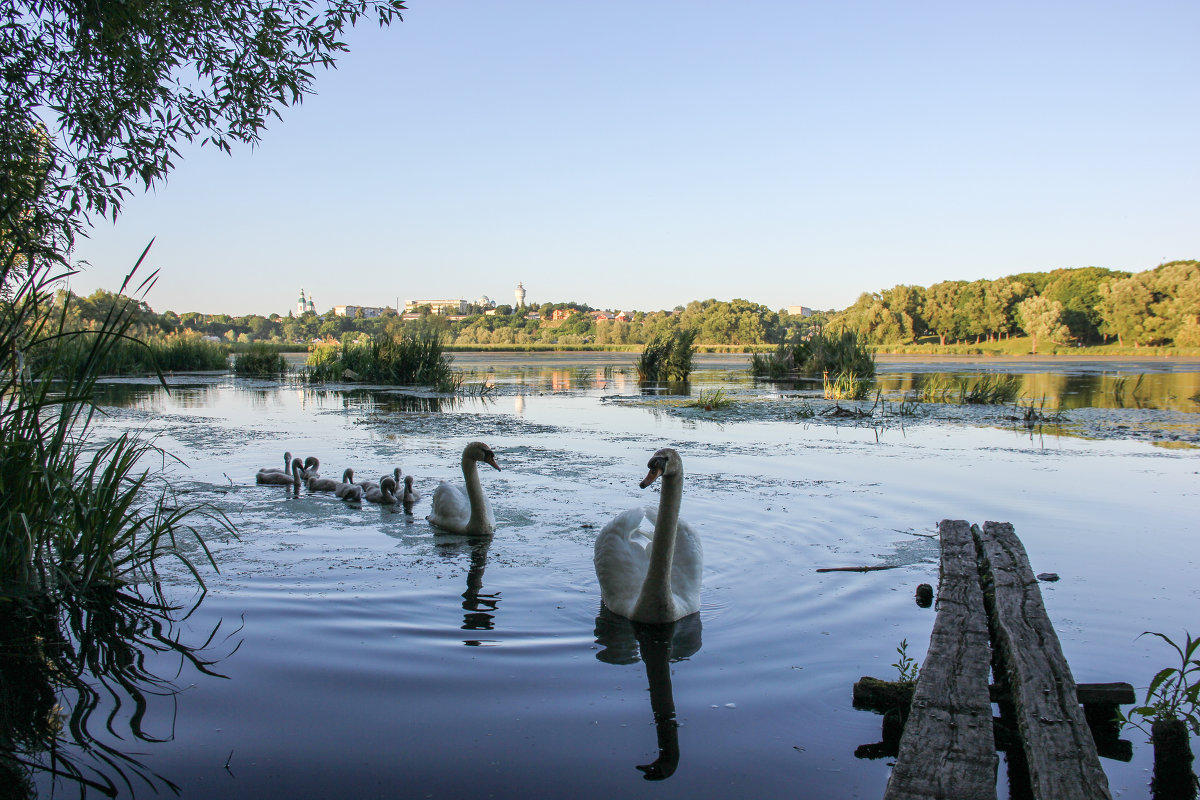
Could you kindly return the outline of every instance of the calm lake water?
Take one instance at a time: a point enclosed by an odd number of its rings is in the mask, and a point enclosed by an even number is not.
[[[685,405],[688,396],[640,392],[627,354],[457,355],[455,365],[495,388],[484,398],[447,398],[412,392],[235,380],[229,375],[173,377],[170,395],[146,380],[111,381],[100,430],[146,429],[183,462],[168,471],[189,502],[211,502],[235,521],[239,537],[209,532],[220,574],[205,573],[207,596],[167,630],[211,663],[209,675],[175,652],[142,648],[146,681],[135,704],[121,690],[100,692],[88,733],[141,765],[142,778],[122,758],[64,751],[75,763],[117,778],[122,796],[147,796],[172,782],[184,798],[612,798],[879,798],[889,775],[889,759],[856,758],[856,749],[881,739],[881,717],[851,707],[851,686],[860,676],[895,677],[898,645],[923,661],[935,612],[913,602],[918,583],[937,584],[936,524],[942,518],[1012,521],[1036,571],[1061,575],[1041,589],[1077,681],[1128,681],[1141,688],[1174,654],[1145,630],[1200,634],[1196,539],[1200,506],[1200,362],[881,360],[882,398],[839,407],[875,409],[871,419],[840,418],[812,386],[755,383],[742,356],[698,356],[689,394],[721,389],[734,405],[709,411]],[[702,609],[663,643],[601,613],[591,547],[599,528],[621,510],[656,502],[657,489],[638,489],[649,455],[664,445],[679,449],[686,471],[682,516],[701,532],[706,554]],[[279,465],[284,450],[321,458],[323,475],[376,477],[399,465],[425,495],[411,513],[253,483],[258,467]],[[475,438],[491,444],[504,471],[481,474],[499,524],[491,542],[438,533],[423,519],[438,480],[457,477],[460,450]],[[902,405],[902,394],[928,372],[1021,374],[1025,406],[1035,405],[1042,424],[1026,425],[1022,408]],[[1148,798],[1152,750],[1133,729],[1131,761],[1103,760],[1115,798]],[[656,725],[653,709],[670,701],[677,715],[678,765],[666,780],[649,782],[635,766],[655,762],[674,729]],[[167,592],[180,604],[196,602],[179,569],[169,568]],[[887,571],[816,573],[819,567],[899,564]],[[49,798],[52,781],[42,774],[38,794]]]

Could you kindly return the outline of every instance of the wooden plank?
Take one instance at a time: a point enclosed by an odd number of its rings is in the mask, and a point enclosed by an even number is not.
[[[1007,678],[1028,765],[1035,800],[1096,800],[1112,798],[1091,734],[1078,701],[1076,686],[1046,610],[1026,553],[1010,523],[986,522],[982,530],[973,528],[990,580],[987,590],[994,642]]]
[[[975,548],[968,522],[945,520],[938,525],[941,542],[941,569],[936,615],[927,656],[921,667],[907,723],[899,745],[899,753],[884,795],[885,800],[932,800],[939,797],[960,800],[995,800],[997,759],[988,689],[990,662],[989,640]]]
[[[1109,682],[1107,683],[1080,683],[1076,685],[1076,694],[1078,702],[1085,705],[1095,705],[1116,706],[1137,703],[1136,692],[1130,683],[1124,682]],[[996,702],[1006,701],[1010,700],[1007,687],[992,685],[989,689],[991,701]]]

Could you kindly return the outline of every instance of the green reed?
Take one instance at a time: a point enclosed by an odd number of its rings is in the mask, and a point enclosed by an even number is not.
[[[458,391],[463,381],[462,373],[453,370],[453,360],[446,350],[443,337],[435,332],[422,332],[380,336],[370,341],[316,346],[310,354],[306,366],[306,378],[311,382],[360,381],[383,385],[409,385],[430,387],[442,392],[450,393]]]
[[[929,403],[984,404],[1001,405],[1014,402],[1019,395],[1021,387],[1021,379],[1018,375],[989,374],[967,377],[958,377],[942,373],[931,373],[922,377],[917,392],[919,401]]]
[[[687,329],[676,329],[668,334],[657,334],[647,341],[635,365],[640,381],[669,382],[686,382],[693,367],[696,331]]]
[[[836,334],[818,331],[805,338],[797,338],[787,343],[779,345],[773,354],[752,354],[750,368],[752,376],[778,380],[799,375],[847,374],[852,373],[864,379],[874,379],[877,367],[873,351],[854,331],[846,331]]]
[[[734,401],[722,388],[717,388],[713,389],[703,389],[692,401],[687,404],[690,407],[702,408],[706,410],[714,410],[723,409],[733,405]]]
[[[180,504],[170,494],[170,486],[145,464],[165,464],[168,456],[153,440],[131,431],[107,442],[97,442],[92,432],[96,380],[117,357],[117,350],[137,341],[130,331],[130,305],[117,305],[93,330],[68,330],[68,302],[57,308],[52,304],[53,290],[72,273],[60,259],[29,260],[18,243],[7,250],[0,271],[0,458],[0,594],[82,592],[98,585],[114,585],[155,573],[155,565],[164,555],[182,563],[202,586],[202,576],[177,537],[184,535],[196,542],[205,561],[216,567],[200,533],[189,522],[196,515],[233,531],[224,515],[205,506]],[[123,295],[146,254],[146,250],[120,288]],[[154,284],[156,271],[137,287],[142,294]],[[5,215],[4,228],[15,239],[17,226]],[[161,369],[153,362],[151,369],[166,386]]]
[[[827,372],[823,377],[824,398],[828,399],[843,400],[861,400],[868,396],[874,384],[873,378],[860,375],[852,371],[837,373],[831,378]]]
[[[278,378],[284,376],[287,371],[287,361],[277,349],[266,346],[252,346],[248,351],[238,353],[234,358],[233,373],[239,377],[264,378]]]

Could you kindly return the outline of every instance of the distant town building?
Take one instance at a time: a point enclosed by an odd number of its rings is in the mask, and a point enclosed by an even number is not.
[[[566,319],[575,314],[580,313],[578,309],[570,308],[566,308],[562,309],[556,309],[551,312],[551,321],[561,321]]]
[[[485,295],[481,295],[475,302],[476,305],[484,309],[495,308],[496,304],[495,302]]]
[[[456,300],[411,300],[405,302],[405,313],[416,313],[423,306],[429,305],[433,313],[441,315],[466,314],[469,304],[464,300],[458,299]]]
[[[797,316],[806,317],[810,316],[815,312],[811,308],[800,305],[792,305],[787,308],[787,313],[791,316]]]
[[[523,283],[519,282],[517,287],[514,292],[516,303],[516,308],[523,308],[525,304],[526,291],[523,286]]]
[[[350,305],[343,305],[339,306],[335,306],[333,310],[335,316],[357,318],[360,310],[363,318],[376,318],[382,316],[387,309],[383,307],[373,307]]]
[[[304,290],[301,288],[296,307],[297,317],[309,312],[316,313],[315,304],[311,296],[306,297]]]

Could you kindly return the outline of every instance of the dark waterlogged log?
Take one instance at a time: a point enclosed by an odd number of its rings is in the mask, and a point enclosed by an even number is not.
[[[1156,800],[1194,800],[1197,796],[1196,777],[1192,771],[1193,755],[1190,748],[1189,731],[1185,722],[1180,719],[1154,720],[1151,730],[1154,749],[1154,769],[1152,785],[1152,797]]]
[[[867,676],[854,683],[852,697],[853,708],[874,711],[881,714],[896,710],[900,710],[905,718],[911,705],[915,684],[908,681],[886,681]]]
[[[1028,765],[1032,794],[1039,800],[1098,800],[1111,797],[1095,746],[1078,699],[1076,685],[1042,601],[1040,590],[1023,547],[1009,523],[986,522],[982,531],[973,527],[991,581],[988,608],[1000,657],[1007,680]]]
[[[988,690],[990,663],[989,639],[970,526],[964,521],[946,521],[940,523],[941,563],[937,613],[925,662],[922,666],[894,768],[884,794],[885,800],[909,800],[953,797],[959,800],[994,800],[997,761]]]

